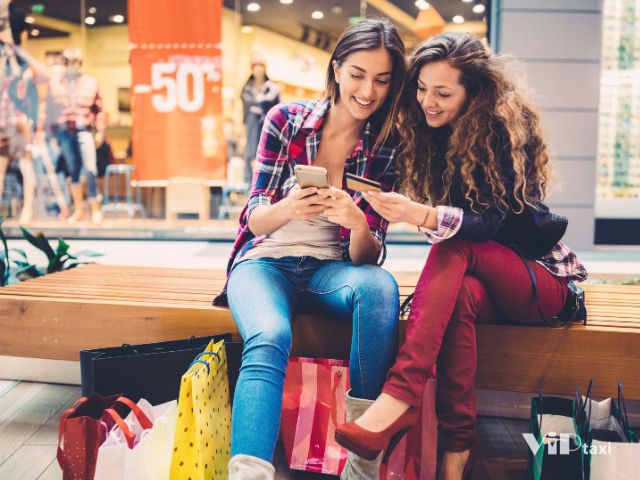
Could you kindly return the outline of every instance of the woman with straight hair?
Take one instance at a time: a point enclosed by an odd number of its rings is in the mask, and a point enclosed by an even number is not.
[[[395,28],[388,21],[367,19],[347,28],[336,45],[328,66],[325,98],[319,101],[282,103],[269,110],[262,131],[248,203],[241,215],[240,227],[229,264],[226,298],[244,342],[242,364],[233,402],[230,479],[273,479],[275,470],[271,464],[279,428],[284,377],[292,341],[291,319],[295,309],[312,310],[352,323],[350,390],[346,401],[349,419],[355,418],[379,395],[387,371],[395,359],[399,305],[397,285],[393,277],[379,266],[385,258],[384,244],[387,222],[367,204],[361,193],[346,189],[345,172],[380,182],[384,191],[392,191],[396,182],[395,122],[406,71],[403,42]],[[327,170],[331,188],[299,188],[294,172],[295,165],[321,166]],[[378,463],[349,456],[342,478],[377,478]],[[224,303],[225,291],[213,303]]]
[[[376,402],[357,421],[340,426],[335,434],[339,442],[354,452],[371,459],[382,450],[390,452],[404,432],[416,421],[425,380],[437,362],[437,412],[444,456],[440,466],[439,479],[469,478],[474,458],[476,411],[475,383],[476,365],[475,323],[499,320],[521,325],[544,325],[556,318],[570,318],[570,280],[584,280],[588,274],[571,249],[558,240],[564,231],[551,240],[547,250],[533,255],[524,253],[518,228],[533,226],[528,219],[533,211],[545,212],[542,204],[549,176],[549,158],[537,111],[526,99],[519,82],[506,73],[508,64],[472,34],[439,34],[418,46],[411,58],[400,124],[402,143],[400,158],[403,185],[409,197],[396,193],[367,194],[368,203],[387,220],[409,222],[424,230],[428,240],[433,244],[416,288],[406,330],[406,340]]]

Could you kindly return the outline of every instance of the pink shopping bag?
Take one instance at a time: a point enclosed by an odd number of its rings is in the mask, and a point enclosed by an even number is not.
[[[347,458],[347,451],[334,440],[336,425],[345,423],[346,413],[345,395],[349,388],[349,379],[348,362],[340,360],[305,358],[291,358],[286,373],[283,398],[281,426],[281,432],[287,459],[291,469],[325,474],[340,475]]]
[[[380,480],[435,480],[437,457],[437,427],[438,423],[435,408],[436,378],[429,378],[425,386],[420,418],[414,427],[407,433],[396,447],[386,465],[381,465],[380,472]]]

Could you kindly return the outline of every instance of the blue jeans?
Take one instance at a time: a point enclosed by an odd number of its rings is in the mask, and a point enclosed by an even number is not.
[[[291,318],[296,307],[323,313],[337,319],[352,322],[352,338],[350,360],[350,377],[353,397],[374,399],[379,395],[387,373],[395,358],[398,336],[399,297],[397,285],[392,275],[379,267],[371,265],[356,266],[347,261],[320,260],[310,257],[287,257],[279,259],[267,258],[245,260],[235,266],[229,278],[227,294],[230,308],[244,342],[242,364],[233,402],[231,456],[244,453],[271,462],[279,429],[284,379],[292,341]]]
[[[85,170],[87,178],[87,194],[88,198],[96,198],[98,194],[96,176],[97,176],[95,142],[91,133],[87,131],[65,130],[63,129],[56,132],[56,137],[62,154],[66,162],[67,170],[71,178],[73,184],[79,184],[83,166]]]

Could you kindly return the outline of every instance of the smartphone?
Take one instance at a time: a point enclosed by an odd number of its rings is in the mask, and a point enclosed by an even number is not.
[[[328,173],[326,169],[322,167],[303,165],[296,165],[294,168],[294,172],[301,189],[310,187],[325,188],[330,188],[330,183]]]
[[[345,175],[346,180],[346,184],[348,189],[360,192],[367,192],[371,191],[380,192],[381,190],[381,183],[362,177],[353,174],[347,173]]]

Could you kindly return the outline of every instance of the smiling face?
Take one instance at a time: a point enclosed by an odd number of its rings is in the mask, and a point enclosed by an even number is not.
[[[393,65],[391,56],[385,47],[371,50],[360,50],[349,54],[339,66],[334,60],[333,67],[336,81],[339,88],[339,101],[337,106],[345,109],[355,120],[366,120],[384,104],[390,89],[390,83]]]
[[[424,114],[428,125],[433,128],[437,128],[447,125],[453,126],[461,114],[467,99],[467,91],[460,82],[461,71],[452,67],[445,61],[437,61],[423,66],[419,71],[417,90],[417,100]]]

